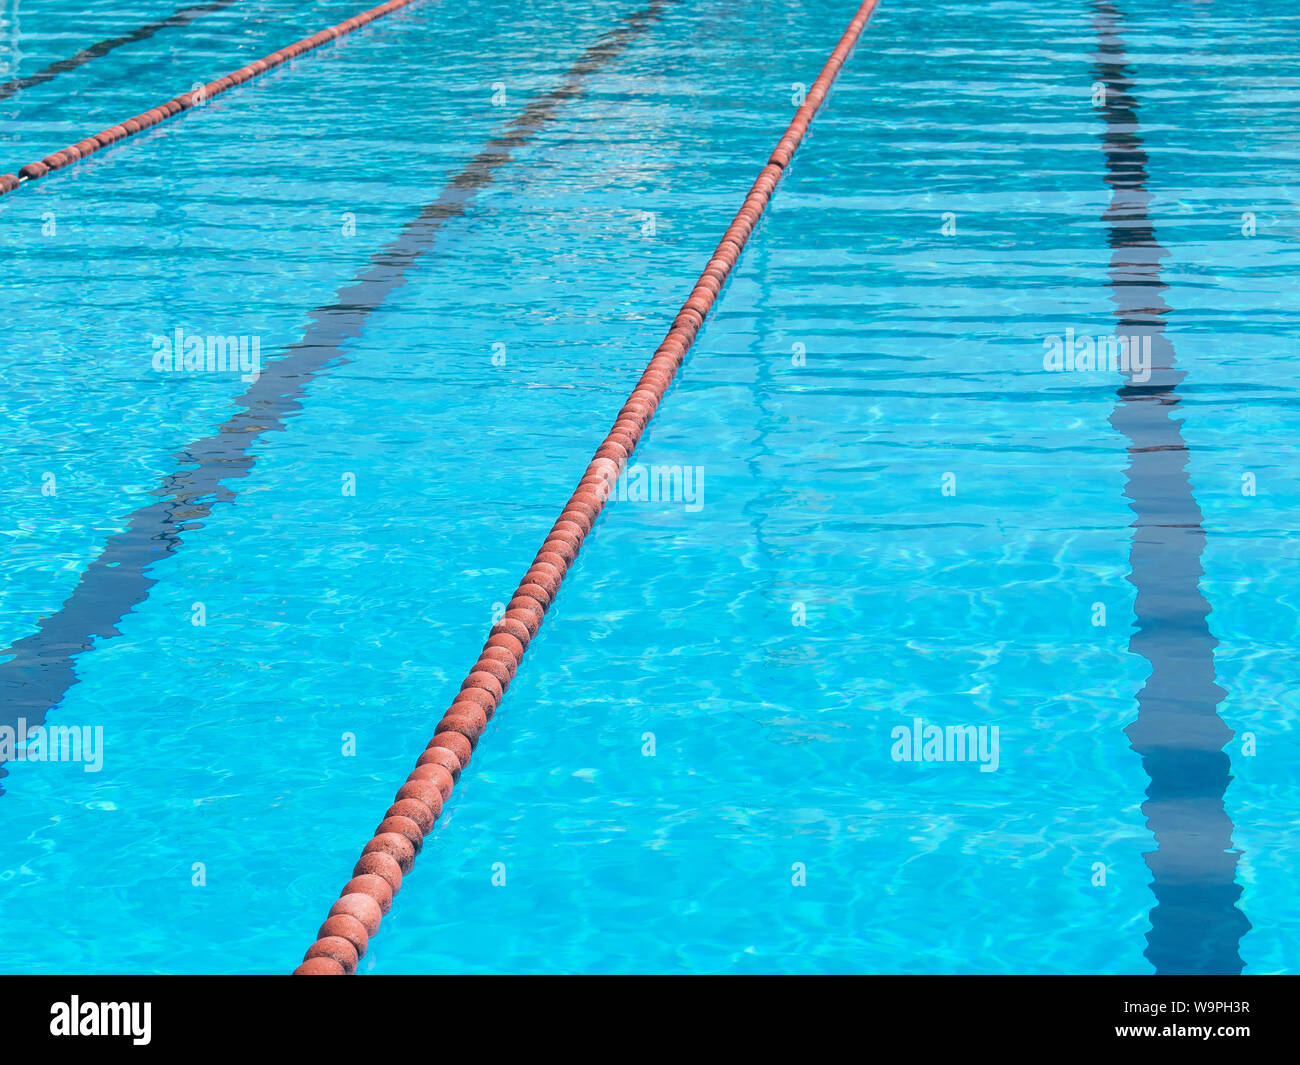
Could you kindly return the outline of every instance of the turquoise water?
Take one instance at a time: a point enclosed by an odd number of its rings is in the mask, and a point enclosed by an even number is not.
[[[1043,372],[1044,336],[1114,331],[1093,6],[1081,0],[990,4],[883,1],[635,459],[702,469],[703,505],[618,501],[606,511],[367,956],[361,972],[1152,972],[1147,775],[1126,734],[1150,666],[1134,652],[1126,441],[1110,425],[1118,380]],[[299,411],[254,446],[255,465],[152,572],[149,594],[85,654],[48,723],[103,726],[104,768],[9,761],[0,799],[0,971],[284,972],[294,967],[627,393],[855,6],[745,1],[671,4],[496,174],[306,394]],[[428,0],[0,201],[0,533],[0,645],[30,636],[179,460],[234,412],[238,374],[159,374],[149,338],[173,332],[259,336],[265,368],[530,100],[558,85],[581,52],[640,6],[578,0],[460,5]],[[1119,23],[1140,108],[1171,343],[1185,372],[1179,414],[1208,540],[1201,561],[1233,780],[1223,797],[1234,830],[1246,973],[1294,971],[1297,702],[1287,669],[1300,576],[1290,539],[1296,419],[1300,18],[1278,0],[1238,4],[1126,2]],[[359,10],[360,4],[241,1],[0,101],[0,170],[8,171]],[[24,3],[5,42],[20,75],[175,10],[167,5]],[[891,730],[914,721],[1000,728],[999,767],[894,761]]]

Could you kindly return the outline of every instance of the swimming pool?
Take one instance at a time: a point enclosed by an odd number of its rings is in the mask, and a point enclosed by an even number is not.
[[[969,3],[884,1],[842,74],[632,461],[667,489],[642,500],[632,480],[600,519],[360,968],[361,972],[1287,972],[1300,927],[1291,886],[1297,705],[1285,668],[1300,581],[1290,537],[1297,346],[1296,79],[1300,18],[1279,3]],[[102,766],[8,759],[0,797],[0,970],[8,972],[283,972],[294,968],[495,621],[856,4],[548,1],[532,6],[420,2],[0,200],[2,644],[36,650],[0,663],[7,716],[102,729]],[[17,167],[359,11],[358,3],[235,0],[0,97],[0,171]],[[5,3],[2,82],[174,15],[175,3]],[[260,401],[239,423],[243,373],[156,370],[157,342],[176,332],[257,341]],[[1054,338],[1103,342],[1121,335],[1152,355],[1151,376],[1045,368]],[[227,472],[158,541],[131,525],[194,468],[197,451]],[[504,155],[488,150],[597,43],[618,45]],[[926,727],[976,729],[975,758],[925,760]],[[391,254],[433,203],[444,205],[422,256]],[[290,385],[274,374],[281,357],[312,368]]]

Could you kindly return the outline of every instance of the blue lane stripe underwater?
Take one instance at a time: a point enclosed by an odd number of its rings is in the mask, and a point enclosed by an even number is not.
[[[0,84],[0,102],[20,92],[51,80],[61,74],[69,72],[106,55],[123,46],[149,39],[162,30],[184,27],[203,15],[214,13],[232,5],[239,0],[213,0],[209,3],[185,7],[164,18],[143,25],[125,34],[97,42],[30,75],[14,78]]]
[[[1217,713],[1225,691],[1217,683],[1209,604],[1199,590],[1206,534],[1187,471],[1188,451],[1176,414],[1180,399],[1177,389],[1187,375],[1178,366],[1166,328],[1160,260],[1168,255],[1157,239],[1149,214],[1148,169],[1130,63],[1120,33],[1124,17],[1114,4],[1098,0],[1095,21],[1099,44],[1094,75],[1104,88],[1102,141],[1111,202],[1103,217],[1109,228],[1111,293],[1120,334],[1150,347],[1149,380],[1132,379],[1119,389],[1110,424],[1127,438],[1129,457],[1125,492],[1134,513],[1129,580],[1135,587],[1136,628],[1129,649],[1150,662],[1151,674],[1138,695],[1138,718],[1125,730],[1150,780],[1142,810],[1158,847],[1145,855],[1155,897],[1145,955],[1159,974],[1239,974],[1243,967],[1238,944],[1251,925],[1236,904],[1242,889],[1236,881],[1237,852],[1231,850],[1233,827],[1223,799],[1231,779],[1229,757],[1223,749],[1234,735]]]
[[[431,250],[443,224],[462,216],[477,195],[513,157],[512,153],[556,118],[560,106],[582,94],[585,80],[612,61],[657,19],[671,0],[656,0],[626,16],[577,60],[559,87],[532,100],[499,137],[489,142],[403,230],[395,240],[374,255],[369,266],[338,292],[334,304],[316,309],[302,339],[269,364],[234,404],[243,408],[209,436],[191,444],[177,456],[181,465],[154,492],[158,500],[133,512],[124,531],[110,538],[60,609],[40,622],[36,632],[15,642],[2,654],[14,656],[0,664],[0,727],[39,726],[77,680],[74,660],[101,640],[118,635],[117,622],[146,598],[158,578],[149,571],[181,546],[184,534],[199,529],[217,502],[233,500],[236,491],[225,482],[247,476],[256,460],[252,447],[301,408],[308,383],[344,363],[344,344],[362,334],[368,318],[405,279],[408,271]]]

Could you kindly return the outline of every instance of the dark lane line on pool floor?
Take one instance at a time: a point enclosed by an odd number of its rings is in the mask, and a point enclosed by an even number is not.
[[[531,101],[498,138],[493,138],[403,230],[391,243],[372,256],[369,266],[338,292],[334,303],[314,310],[303,338],[265,366],[259,378],[233,403],[245,409],[177,455],[180,466],[153,493],[159,500],[133,512],[124,531],[109,538],[60,609],[40,622],[36,632],[17,641],[1,654],[15,657],[0,663],[0,727],[39,726],[77,680],[74,659],[94,646],[94,641],[119,635],[118,621],[146,599],[157,579],[147,571],[182,546],[183,534],[198,529],[218,502],[229,502],[237,493],[223,482],[248,476],[254,464],[253,445],[300,409],[308,383],[345,363],[343,344],[362,335],[368,317],[403,283],[410,268],[431,249],[443,224],[462,215],[476,196],[513,157],[512,153],[554,120],[561,105],[581,95],[586,79],[606,66],[655,21],[672,0],[652,0],[601,36],[570,68],[560,87]],[[7,775],[0,761],[0,778]]]
[[[1135,587],[1136,630],[1129,649],[1149,662],[1152,671],[1138,696],[1138,717],[1125,731],[1150,780],[1142,810],[1158,848],[1145,854],[1155,897],[1145,955],[1159,974],[1239,974],[1243,967],[1238,942],[1251,925],[1236,905],[1242,891],[1236,880],[1237,853],[1232,850],[1232,826],[1223,798],[1230,781],[1230,759],[1223,749],[1234,734],[1217,714],[1225,691],[1217,683],[1214,660],[1217,642],[1207,623],[1211,608],[1199,589],[1206,534],[1187,471],[1188,451],[1176,413],[1180,398],[1176,390],[1185,378],[1165,331],[1165,304],[1159,262],[1169,253],[1159,244],[1149,214],[1148,172],[1128,58],[1118,32],[1122,18],[1113,3],[1095,2],[1099,46],[1094,76],[1105,88],[1103,146],[1111,202],[1102,219],[1109,227],[1111,293],[1120,335],[1150,347],[1150,380],[1122,385],[1109,423],[1127,438],[1129,458],[1125,492],[1135,516],[1128,581]]]
[[[183,8],[165,18],[143,25],[124,35],[100,41],[81,50],[69,57],[57,61],[31,75],[16,77],[0,84],[0,101],[8,99],[20,92],[53,79],[59,75],[74,70],[123,46],[149,39],[161,30],[184,27],[203,15],[216,12],[232,5],[239,0],[213,0],[209,3]]]

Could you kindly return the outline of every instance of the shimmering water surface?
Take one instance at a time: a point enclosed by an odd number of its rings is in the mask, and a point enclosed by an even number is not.
[[[1300,610],[1300,554],[1294,545],[1300,257],[1300,13],[1284,2],[883,0],[636,456],[637,463],[699,467],[693,501],[615,502],[605,513],[366,958],[362,972],[1102,972],[1295,970],[1298,713],[1291,651]],[[0,802],[0,970],[11,971],[283,972],[294,967],[529,560],[854,8],[855,2],[670,2],[504,163],[317,378],[149,574],[148,594],[86,652],[46,723],[103,727],[103,769],[9,760]],[[31,637],[64,608],[85,570],[237,407],[239,374],[156,372],[154,335],[255,335],[266,368],[307,332],[313,308],[345,307],[352,278],[578,57],[645,4],[607,0],[423,2],[0,201],[0,647]],[[235,0],[0,99],[0,172],[18,167],[362,9],[356,1]],[[1137,410],[1168,410],[1205,533],[1199,573],[1135,567],[1130,440],[1114,426],[1119,374],[1044,371],[1044,337],[1116,332],[1115,260],[1139,229],[1157,250],[1163,329],[1184,379]],[[1193,744],[1173,704],[1154,763],[1129,745],[1152,661],[1128,642],[1140,625],[1166,639],[1175,676],[1213,667],[1209,712],[1226,726],[1229,784],[1174,774],[1174,795],[1141,807]],[[0,83],[173,14],[177,0],[0,0]],[[999,766],[895,760],[892,729],[915,722],[998,727]],[[1224,951],[1144,955],[1173,912],[1154,877],[1207,925],[1238,928]],[[1145,216],[1115,219],[1107,164],[1141,152]],[[1154,530],[1178,500],[1173,478],[1140,488]],[[1227,815],[1236,866],[1192,846]],[[1188,587],[1209,604],[1210,661],[1186,612]],[[1160,847],[1195,857],[1162,871],[1147,816],[1171,828]]]

